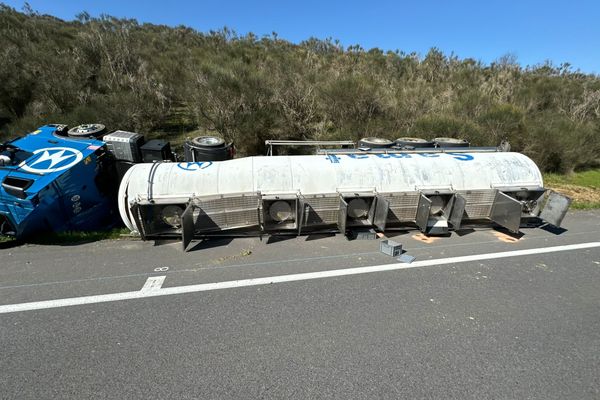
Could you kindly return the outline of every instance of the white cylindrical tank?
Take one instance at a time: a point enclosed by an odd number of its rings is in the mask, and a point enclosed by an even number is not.
[[[373,190],[379,192],[408,192],[434,190],[440,188],[457,191],[486,190],[497,188],[534,189],[543,187],[542,175],[533,161],[520,153],[490,152],[456,153],[353,154],[339,155],[251,157],[218,162],[139,164],[132,166],[123,178],[119,192],[119,206],[121,215],[125,223],[130,229],[135,230],[130,213],[130,205],[137,200],[151,198],[158,202],[169,201],[185,203],[190,197],[255,192],[275,194],[280,193],[300,192],[304,195]]]

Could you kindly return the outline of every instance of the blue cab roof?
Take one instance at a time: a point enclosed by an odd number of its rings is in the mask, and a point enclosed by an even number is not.
[[[45,125],[23,137],[13,140],[9,144],[32,154],[26,159],[17,165],[0,167],[0,183],[7,175],[34,180],[34,182],[27,191],[31,193],[37,192],[71,168],[84,160],[106,143],[93,139],[78,139],[56,135],[57,125]]]

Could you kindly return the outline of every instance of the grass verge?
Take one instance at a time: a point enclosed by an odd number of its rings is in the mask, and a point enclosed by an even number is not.
[[[83,232],[71,232],[49,233],[34,237],[28,240],[27,243],[50,245],[66,245],[86,243],[102,240],[106,240],[110,239],[114,240],[130,233],[128,229],[122,228],[105,231]],[[8,243],[15,240],[15,239],[8,237],[0,237],[0,243]]]
[[[573,199],[572,208],[579,209],[589,209],[600,208],[600,169],[596,169],[565,175],[549,173],[544,174],[544,183],[546,187],[566,195]]]

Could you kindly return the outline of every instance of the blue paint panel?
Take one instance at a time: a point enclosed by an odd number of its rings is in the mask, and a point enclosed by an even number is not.
[[[103,153],[105,144],[101,141],[92,139],[74,139],[55,135],[56,127],[48,124],[24,137],[13,140],[9,144],[31,154],[26,160],[15,165],[0,167],[0,183],[7,178],[18,178],[33,181],[25,191],[26,197],[21,200],[0,187],[0,214],[5,215],[16,228],[17,237],[24,237],[45,231],[84,230],[98,230],[112,227],[117,223],[116,196],[110,193],[109,187],[101,184],[102,175],[106,172],[96,153]]]

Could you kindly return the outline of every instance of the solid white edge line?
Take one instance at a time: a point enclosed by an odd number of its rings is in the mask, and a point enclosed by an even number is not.
[[[600,247],[600,242],[591,242],[586,243],[502,252],[418,261],[408,264],[400,263],[332,270],[267,277],[191,285],[157,289],[88,296],[24,303],[5,305],[0,306],[0,314],[36,310],[127,300],[182,294],[215,290],[263,285],[278,283],[300,281],[388,271],[467,262],[558,252]]]
[[[161,289],[162,285],[163,284],[166,277],[167,276],[152,276],[147,279],[144,285],[141,290],[143,292],[151,291],[155,291]]]

